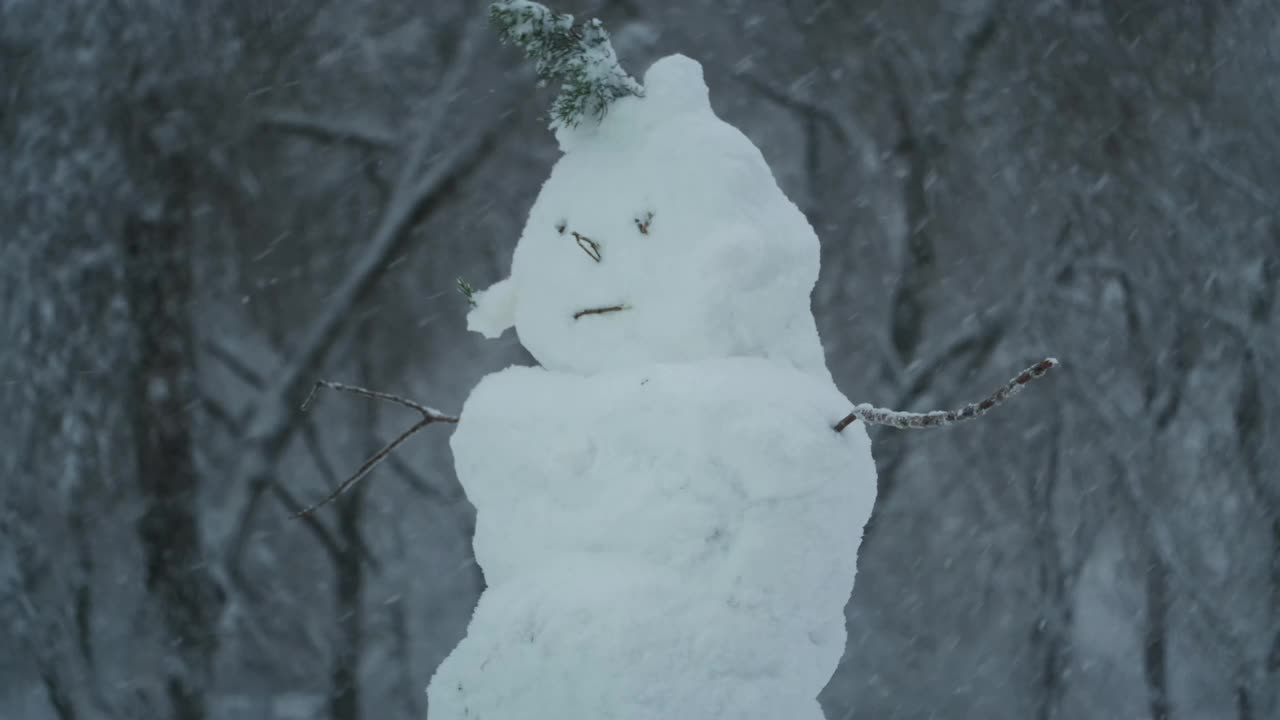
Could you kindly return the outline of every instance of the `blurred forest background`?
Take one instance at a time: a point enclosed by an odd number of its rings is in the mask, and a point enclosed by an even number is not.
[[[431,671],[461,636],[484,579],[469,554],[474,515],[452,473],[447,426],[427,428],[349,495],[307,520],[288,519],[415,418],[400,409],[329,393],[306,415],[297,406],[316,378],[365,384],[456,412],[481,375],[529,359],[510,334],[495,343],[466,332],[457,276],[482,287],[504,276],[525,213],[558,153],[545,117],[550,100],[516,50],[500,46],[478,0],[0,0],[0,718],[19,720],[423,719]],[[976,423],[930,433],[874,432],[881,493],[848,612],[849,651],[822,698],[830,719],[1280,719],[1280,307],[1280,5],[1267,0],[576,0],[556,8],[603,18],[633,75],[672,51],[703,61],[716,109],[756,142],[823,240],[823,270],[813,301],[833,374],[851,399],[911,410],[951,407],[981,396],[1031,361],[1055,354],[1065,365],[1009,406]]]

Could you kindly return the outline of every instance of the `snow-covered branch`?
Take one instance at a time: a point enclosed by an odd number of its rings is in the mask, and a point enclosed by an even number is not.
[[[1047,358],[1029,367],[984,399],[955,410],[914,413],[874,407],[868,404],[860,404],[834,426],[835,432],[840,432],[857,419],[869,424],[885,425],[901,429],[919,429],[945,426],[980,417],[1018,393],[1033,380],[1041,377],[1059,364],[1055,358]]]

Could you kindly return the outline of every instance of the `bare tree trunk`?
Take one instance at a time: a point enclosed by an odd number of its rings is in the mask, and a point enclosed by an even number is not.
[[[389,604],[388,609],[393,645],[393,659],[398,671],[397,678],[398,691],[402,698],[404,714],[406,718],[418,718],[426,716],[419,706],[419,697],[422,693],[413,674],[414,670],[411,647],[412,638],[406,612],[404,598]]]
[[[1272,713],[1280,714],[1280,516],[1276,516],[1272,524],[1271,561],[1270,571],[1271,599],[1270,613],[1273,635],[1266,661],[1265,675],[1268,679],[1267,687],[1271,688],[1271,695],[1267,699],[1271,704]]]
[[[335,607],[338,635],[331,679],[330,716],[332,720],[357,720],[360,716],[360,682],[359,671],[363,645],[363,621],[364,567],[359,529],[365,494],[363,486],[357,486],[338,506],[338,533],[342,543],[341,550],[334,556],[335,572]]]
[[[1144,641],[1143,666],[1147,687],[1151,720],[1170,720],[1171,712],[1167,672],[1169,578],[1167,569],[1155,552],[1150,552],[1148,569],[1145,576],[1146,594],[1146,612],[1143,635]]]
[[[41,678],[45,688],[48,700],[59,720],[78,720],[79,715],[74,702],[66,685],[65,680],[55,669],[46,666],[42,663],[40,671]]]
[[[885,74],[892,80],[894,91],[891,96],[901,133],[895,150],[906,159],[907,172],[903,187],[903,210],[907,235],[902,260],[902,274],[894,290],[891,314],[891,339],[895,350],[904,364],[913,359],[923,336],[930,290],[936,283],[936,255],[930,226],[931,213],[926,185],[933,148],[930,138],[922,137],[913,119],[906,94],[892,67],[885,63]]]
[[[420,705],[420,699],[425,697],[414,674],[415,670],[412,647],[413,638],[410,625],[407,617],[406,606],[412,602],[408,594],[409,588],[405,588],[406,593],[387,605],[393,645],[393,661],[397,669],[397,690],[402,699],[404,718],[425,718],[426,712]],[[404,563],[409,559],[405,549],[405,540],[402,529],[398,524],[393,527],[397,562]]]
[[[1247,348],[1242,357],[1243,382],[1236,405],[1235,416],[1236,433],[1250,486],[1267,513],[1271,536],[1268,568],[1269,588],[1269,612],[1265,626],[1272,635],[1261,673],[1263,680],[1261,703],[1261,712],[1264,717],[1280,716],[1280,494],[1266,491],[1269,485],[1269,471],[1263,458],[1263,446],[1269,440],[1265,432],[1267,420],[1263,401],[1263,380],[1255,370],[1253,351]],[[1249,312],[1252,330],[1258,338],[1266,336],[1280,286],[1280,260],[1274,255],[1266,255],[1260,261],[1262,282],[1254,296]],[[1237,714],[1242,720],[1252,717],[1253,709],[1247,691],[1237,693]],[[1280,251],[1280,224],[1271,227],[1272,251]]]
[[[1253,704],[1248,687],[1243,683],[1239,683],[1236,688],[1236,707],[1238,720],[1254,720]]]
[[[192,290],[189,239],[171,204],[168,215],[155,220],[133,217],[126,223],[124,240],[130,308],[136,335],[136,357],[129,397],[136,469],[144,510],[136,526],[145,557],[146,586],[160,612],[166,647],[172,647],[177,662],[166,663],[164,682],[174,720],[203,720],[207,715],[205,695],[217,646],[215,623],[221,602],[220,590],[207,570],[201,544],[197,507],[198,479],[195,472],[189,413],[196,401],[192,333],[187,313]]]
[[[1040,656],[1040,668],[1037,675],[1036,702],[1036,720],[1053,720],[1059,716],[1059,711],[1066,693],[1065,674],[1069,664],[1069,648],[1065,628],[1058,627],[1058,623],[1048,618],[1041,612],[1033,627],[1031,640],[1033,647],[1037,648]]]
[[[96,678],[96,654],[94,648],[92,631],[94,558],[91,544],[92,539],[87,528],[87,510],[83,496],[78,496],[73,499],[73,507],[70,513],[69,522],[70,530],[74,535],[78,577],[76,581],[74,593],[74,613],[77,646],[83,662],[90,678]]]
[[[338,635],[331,679],[330,720],[358,720],[361,712],[360,664],[364,647],[363,607],[365,558],[361,526],[367,485],[361,484],[352,488],[337,508],[337,550],[333,554],[335,577],[335,607]],[[371,434],[376,432],[378,416],[377,403],[367,403],[366,408],[367,416],[362,424],[364,430]],[[369,347],[369,323],[362,323],[356,332],[358,347]],[[366,379],[373,374],[366,355],[361,355],[357,364],[359,374]],[[376,437],[370,437],[370,445],[376,450],[380,444]]]
[[[1032,630],[1031,645],[1039,652],[1040,663],[1035,694],[1037,698],[1036,720],[1053,720],[1058,717],[1066,694],[1066,676],[1071,660],[1071,634],[1074,621],[1071,592],[1073,581],[1064,558],[1055,524],[1055,495],[1058,476],[1058,446],[1054,440],[1044,476],[1030,485],[1033,536],[1038,556],[1038,577],[1041,607]]]

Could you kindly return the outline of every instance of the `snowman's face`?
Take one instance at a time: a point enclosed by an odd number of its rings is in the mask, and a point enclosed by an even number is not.
[[[812,230],[796,207],[782,194],[761,154],[745,136],[713,115],[697,63],[679,57],[658,62],[646,77],[646,98],[620,100],[590,136],[575,137],[538,196],[514,255],[512,274],[516,294],[515,323],[521,342],[547,368],[587,373],[624,366],[741,355],[768,355],[771,342],[797,342],[792,332],[800,314],[812,325],[808,298],[817,275],[818,245]]]

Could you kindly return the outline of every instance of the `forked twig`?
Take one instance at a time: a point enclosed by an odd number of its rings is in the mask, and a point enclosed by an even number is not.
[[[857,419],[869,424],[885,425],[901,429],[921,429],[945,426],[980,417],[1018,393],[1032,380],[1040,378],[1060,363],[1054,358],[1046,358],[1022,372],[986,398],[978,402],[968,404],[956,410],[921,413],[904,412],[874,407],[868,404],[859,404],[833,427],[839,433]]]
[[[601,262],[602,258],[601,248],[599,244],[590,238],[575,231],[570,231],[580,248],[590,256],[597,263]]]
[[[435,422],[450,423],[457,423],[460,419],[399,396],[335,382],[321,380],[316,382],[300,408],[305,412],[312,403],[319,388],[324,387],[363,396],[368,398],[388,401],[414,410],[421,414],[422,418],[368,459],[348,478],[338,485],[328,496],[311,506],[296,512],[292,517],[296,519],[303,517],[326,505],[348,490],[367,475],[392,452],[401,444],[420,429]]]

